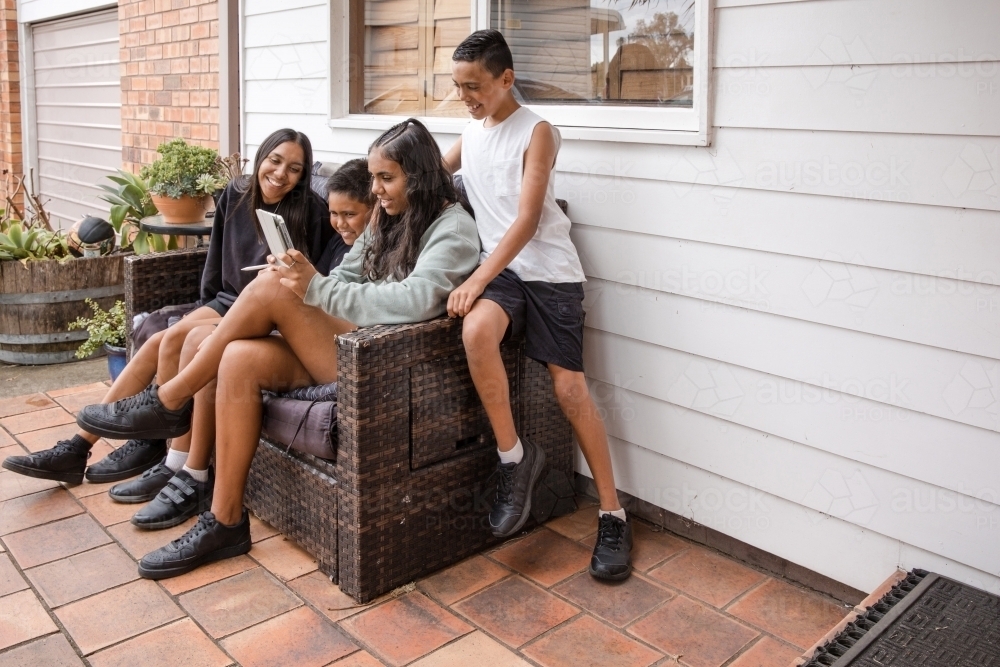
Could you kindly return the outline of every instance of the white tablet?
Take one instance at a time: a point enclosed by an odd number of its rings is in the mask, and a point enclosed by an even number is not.
[[[258,208],[256,213],[271,254],[275,257],[277,264],[283,267],[288,267],[278,257],[294,247],[293,246],[284,221],[281,216]]]

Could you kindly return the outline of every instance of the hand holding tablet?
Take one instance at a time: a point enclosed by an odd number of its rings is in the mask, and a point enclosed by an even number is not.
[[[281,216],[258,208],[256,212],[260,226],[272,256],[275,258],[275,263],[279,266],[287,268],[287,264],[283,263],[279,258],[280,255],[287,254],[288,250],[294,249],[285,222]],[[242,271],[251,271],[269,268],[270,264],[266,264],[241,268]]]

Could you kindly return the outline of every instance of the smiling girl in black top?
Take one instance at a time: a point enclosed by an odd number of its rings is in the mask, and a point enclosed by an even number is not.
[[[181,350],[190,332],[197,326],[219,321],[246,285],[256,277],[256,272],[241,272],[242,267],[264,263],[270,251],[261,238],[254,211],[257,207],[279,212],[285,219],[295,246],[316,262],[333,234],[325,201],[311,190],[308,171],[313,159],[310,141],[304,134],[288,128],[268,135],[256,153],[253,175],[232,182],[222,193],[214,220],[207,261],[203,272],[201,292],[203,306],[192,311],[177,324],[150,337],[136,353],[103,399],[107,404],[139,392],[156,378],[160,385],[178,374]],[[159,466],[167,447],[164,440],[132,439],[86,471],[88,480],[96,482],[115,482],[147,471],[140,479],[112,488],[111,498],[124,502],[144,502],[153,498],[174,472],[185,466],[190,439],[188,434],[173,440],[173,449]],[[73,483],[82,482],[88,456],[98,437],[82,429],[72,439],[59,441],[53,448],[25,456],[8,457],[2,466],[24,475]],[[208,433],[215,435],[213,422]],[[210,409],[200,413],[214,415]]]

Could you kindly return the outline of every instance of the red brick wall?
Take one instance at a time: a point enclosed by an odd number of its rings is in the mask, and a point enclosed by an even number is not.
[[[19,80],[19,67],[16,10],[16,0],[0,0],[0,170],[20,176],[23,170]],[[6,204],[0,201],[0,208],[6,208]],[[22,203],[19,196],[17,203]]]
[[[219,77],[218,0],[119,0],[119,18],[122,102],[122,159],[124,168],[134,171],[155,160],[157,145],[180,136],[191,143],[218,149],[219,145]],[[5,3],[15,0],[0,0]]]

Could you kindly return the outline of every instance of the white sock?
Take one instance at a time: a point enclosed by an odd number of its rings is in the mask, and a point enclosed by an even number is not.
[[[207,482],[209,478],[208,470],[196,470],[184,465],[182,469],[186,472],[196,481],[203,483]]]
[[[520,463],[524,454],[524,450],[520,439],[518,439],[514,447],[506,452],[498,450],[499,457],[502,464],[515,463],[515,464]]]
[[[609,515],[609,514],[624,521],[626,520],[626,513],[624,508],[613,511],[599,510],[599,516]]]
[[[165,465],[175,473],[181,470],[185,466],[189,453],[176,450],[171,448],[167,454]]]

